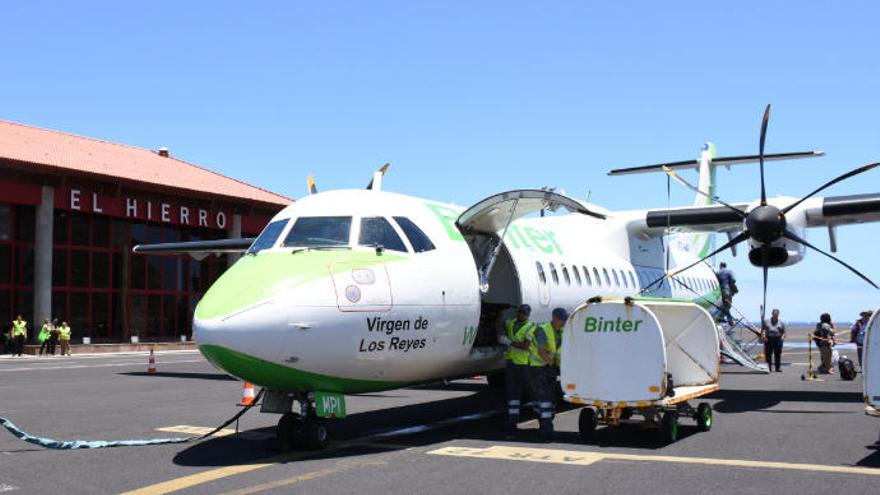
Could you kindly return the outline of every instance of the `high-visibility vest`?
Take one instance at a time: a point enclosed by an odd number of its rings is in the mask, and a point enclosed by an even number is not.
[[[519,327],[515,327],[518,323],[515,319],[511,319],[505,322],[505,328],[508,339],[512,342],[525,342],[527,338],[528,333],[534,328],[534,324],[528,321],[523,322]],[[516,365],[527,365],[529,360],[529,351],[517,348],[509,345],[504,357]]]
[[[26,321],[22,320],[15,320],[11,323],[13,323],[13,336],[27,336],[27,325]]]
[[[554,362],[545,362],[541,357],[539,351],[540,348],[546,349],[551,355],[555,357],[557,351],[555,331],[549,322],[539,325],[533,326],[528,335],[530,346],[528,353],[528,365],[533,366],[540,367],[552,365]],[[538,344],[537,334],[539,329],[542,330],[546,340],[543,344]]]
[[[63,325],[59,327],[59,332],[60,332],[59,336],[60,340],[65,341],[69,341],[71,337],[71,331],[70,327],[66,325]]]
[[[42,343],[46,341],[50,336],[50,327],[48,324],[44,324],[41,328],[40,333],[39,333],[37,338],[40,343]]]

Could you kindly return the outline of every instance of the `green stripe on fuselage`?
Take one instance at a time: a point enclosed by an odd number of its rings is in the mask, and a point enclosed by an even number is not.
[[[305,371],[274,363],[252,356],[234,351],[221,346],[203,345],[198,348],[204,356],[217,367],[240,379],[261,387],[291,392],[323,391],[347,394],[373,392],[400,388],[410,384],[407,382],[362,380],[356,379],[334,377]]]
[[[378,254],[373,250],[319,250],[295,252],[262,252],[255,255],[245,255],[225,272],[209,289],[197,306],[195,316],[200,319],[209,319],[223,316],[238,310],[251,306],[272,295],[275,291],[288,289],[353,268],[350,263],[356,263],[358,268],[408,259],[404,256],[387,253]]]

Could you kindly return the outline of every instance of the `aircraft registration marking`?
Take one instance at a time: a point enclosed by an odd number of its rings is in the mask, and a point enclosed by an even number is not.
[[[874,476],[880,476],[880,469],[875,468],[764,461],[652,455],[624,454],[583,451],[501,446],[494,446],[486,448],[457,447],[453,446],[426,452],[430,455],[477,458],[586,466],[605,460],[678,463],[683,464],[695,464],[743,468],[804,471],[843,474],[856,474]]]

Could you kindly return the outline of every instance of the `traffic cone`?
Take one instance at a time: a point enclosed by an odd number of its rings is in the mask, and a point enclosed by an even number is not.
[[[153,348],[151,348],[148,363],[148,368],[147,373],[150,374],[156,374],[156,362]]]
[[[253,384],[246,382],[244,382],[243,386],[242,397],[239,405],[245,406],[249,406],[254,404],[255,400],[255,392]]]

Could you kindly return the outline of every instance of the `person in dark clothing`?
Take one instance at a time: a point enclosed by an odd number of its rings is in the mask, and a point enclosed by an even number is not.
[[[58,327],[59,325],[57,317],[53,321],[49,328],[49,337],[47,341],[47,355],[52,355],[54,357],[59,338],[59,332]]]
[[[734,274],[727,266],[725,262],[719,263],[719,269],[716,274],[721,292],[722,299],[721,316],[727,323],[730,327],[734,326],[734,321],[730,312],[732,305],[732,298],[738,291]]]
[[[771,317],[763,322],[762,329],[762,339],[764,343],[765,351],[765,359],[768,365],[768,370],[773,371],[775,361],[775,372],[781,372],[781,356],[785,334],[785,324],[779,317],[780,312],[779,309],[773,309],[771,313]]]
[[[819,350],[821,359],[821,363],[818,369],[820,373],[829,374],[834,373],[832,362],[832,348],[835,343],[835,338],[834,326],[832,322],[830,314],[824,312],[820,317],[820,321],[817,325],[812,337]]]

